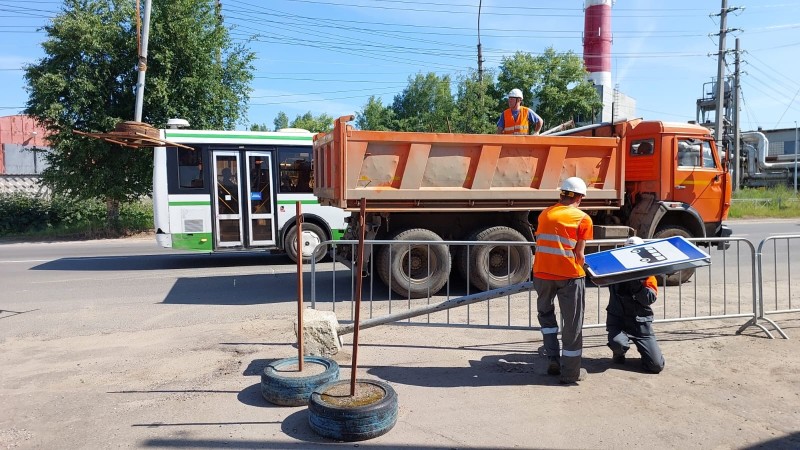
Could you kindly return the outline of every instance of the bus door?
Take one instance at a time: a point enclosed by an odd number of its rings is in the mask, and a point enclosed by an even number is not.
[[[239,166],[239,152],[231,151],[215,151],[212,153],[214,172],[214,178],[213,187],[216,194],[214,219],[215,227],[215,248],[238,247],[243,246],[242,233],[243,228],[242,219],[241,180]]]
[[[246,168],[248,175],[246,188],[248,202],[246,211],[248,223],[248,246],[275,246],[276,226],[274,197],[273,193],[272,154],[266,151],[247,151],[245,155],[246,159]]]

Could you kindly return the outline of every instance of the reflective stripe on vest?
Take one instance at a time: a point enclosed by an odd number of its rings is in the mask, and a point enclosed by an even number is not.
[[[521,106],[516,120],[514,119],[511,108],[504,110],[504,125],[503,134],[510,134],[525,135],[529,134],[529,123],[528,119],[529,113],[529,108]]]
[[[578,357],[582,355],[582,350],[562,350],[562,356],[567,357]]]

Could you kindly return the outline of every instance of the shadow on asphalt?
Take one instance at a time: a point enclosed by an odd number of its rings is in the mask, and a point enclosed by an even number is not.
[[[287,264],[289,261],[285,255],[273,255],[265,253],[240,253],[208,254],[204,253],[190,254],[171,254],[93,257],[77,257],[63,258],[38,265],[31,268],[31,270],[76,271],[139,271],[226,267],[272,265]]]

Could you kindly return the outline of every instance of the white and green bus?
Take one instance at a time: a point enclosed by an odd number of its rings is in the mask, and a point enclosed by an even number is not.
[[[305,130],[287,129],[275,132],[217,131],[170,128],[159,131],[164,141],[184,146],[155,147],[154,152],[153,197],[156,238],[161,247],[209,252],[267,250],[283,250],[292,260],[297,261],[296,240],[296,201],[302,202],[303,226],[302,257],[308,261],[318,243],[332,239],[339,239],[346,227],[345,217],[349,215],[339,208],[321,206],[313,194],[312,151],[312,133]],[[317,260],[325,256],[325,252],[318,252]]]

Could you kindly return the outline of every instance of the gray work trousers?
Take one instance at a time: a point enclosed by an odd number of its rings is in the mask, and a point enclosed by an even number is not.
[[[655,336],[652,325],[652,317],[623,317],[607,314],[608,345],[614,354],[624,355],[630,347],[632,341],[640,353],[643,368],[653,373],[658,373],[662,371],[665,365],[665,359],[661,351]]]
[[[541,328],[546,356],[551,357],[560,357],[562,379],[577,379],[580,370],[582,349],[582,330],[584,318],[585,298],[585,278],[578,278],[563,280],[552,280],[533,277],[533,286],[537,293],[538,320]],[[560,351],[558,336],[558,324],[555,313],[554,300],[557,296],[563,323],[562,337],[563,351]]]

